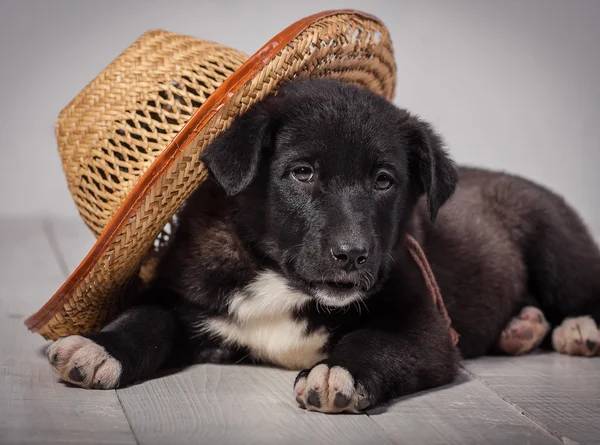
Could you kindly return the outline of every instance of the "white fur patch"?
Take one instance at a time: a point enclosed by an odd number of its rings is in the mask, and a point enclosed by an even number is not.
[[[270,271],[266,271],[258,274],[257,278],[246,287],[243,291],[238,293],[233,297],[229,307],[229,313],[241,322],[249,321],[253,319],[260,318],[278,317],[285,314],[290,314],[292,311],[301,307],[309,301],[310,297],[304,293],[291,289],[288,284],[286,279],[276,272]]]
[[[293,311],[300,308],[310,300],[309,296],[301,292],[291,289],[284,277],[272,271],[260,272],[255,280],[244,289],[233,295],[229,308],[230,319],[217,318],[204,321],[198,326],[200,332],[218,336],[227,343],[241,345],[248,348],[253,357],[289,369],[302,369],[309,368],[326,356],[321,350],[328,340],[328,332],[323,329],[307,334],[307,321],[293,319]]]

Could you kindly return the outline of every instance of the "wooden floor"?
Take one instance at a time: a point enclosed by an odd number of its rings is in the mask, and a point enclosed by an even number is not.
[[[400,399],[390,406],[361,415],[325,415],[303,411],[297,407],[292,395],[294,373],[258,367],[199,365],[179,373],[116,391],[80,390],[58,382],[42,353],[46,343],[41,337],[26,330],[22,321],[46,301],[83,257],[94,240],[80,221],[3,220],[0,226],[0,444],[81,444],[302,444],[554,444],[563,443],[600,444],[600,358],[591,359],[567,357],[554,354],[536,354],[521,358],[487,358],[466,362],[459,380],[451,386]]]

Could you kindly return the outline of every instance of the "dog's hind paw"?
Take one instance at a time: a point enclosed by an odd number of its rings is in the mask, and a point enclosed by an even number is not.
[[[565,354],[583,356],[600,356],[600,331],[594,320],[591,316],[580,316],[582,317],[566,318],[561,325],[555,328],[552,334],[552,343],[553,347],[557,352]]]
[[[539,346],[549,331],[550,327],[541,310],[533,306],[527,306],[522,309],[520,313],[511,319],[502,333],[498,341],[498,347],[503,353],[514,356],[524,354],[533,350]]]
[[[325,413],[339,413],[343,412],[356,413],[365,409],[371,405],[371,401],[361,385],[356,383],[349,371],[339,366],[330,367],[326,364],[321,363],[309,370],[302,371],[297,377],[294,388],[296,400],[301,407],[313,411]]]
[[[122,366],[120,362],[109,355],[103,347],[87,338],[76,335],[72,335],[58,340],[51,344],[47,350],[48,360],[57,372],[62,380],[83,388],[102,389],[111,389],[117,387],[122,373]]]

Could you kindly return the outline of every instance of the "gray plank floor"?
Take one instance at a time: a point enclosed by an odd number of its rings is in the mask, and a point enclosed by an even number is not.
[[[3,221],[0,225],[0,331],[0,443],[13,444],[29,443],[52,444],[72,443],[79,444],[113,443],[124,444],[136,443],[128,422],[115,392],[83,392],[75,388],[68,387],[58,382],[42,353],[45,343],[42,337],[28,332],[23,323],[25,318],[39,308],[66,278],[57,263],[55,254],[48,240],[48,226],[44,227],[41,221]]]
[[[600,443],[600,358],[591,359],[554,354],[540,354],[519,357],[517,362],[511,358],[497,357],[489,357],[465,362],[466,369],[499,395],[520,409],[548,430],[585,443]]]
[[[180,372],[116,391],[87,391],[68,387],[57,381],[41,353],[46,341],[24,329],[23,320],[45,302],[84,256],[94,240],[80,221],[5,221],[0,221],[0,278],[3,284],[0,299],[0,443],[49,443],[232,444],[241,443],[274,444],[302,443],[331,444],[481,444],[538,444],[565,443],[600,444],[600,359],[581,359],[550,354],[537,354],[520,358],[488,357],[467,362],[456,384],[401,399],[389,406],[361,415],[326,416],[297,409],[292,396],[293,373],[265,367],[197,365]]]

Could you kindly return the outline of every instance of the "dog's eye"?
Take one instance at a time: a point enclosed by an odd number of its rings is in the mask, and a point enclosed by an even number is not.
[[[314,176],[314,172],[312,168],[308,166],[297,166],[299,167],[295,167],[292,171],[292,176],[297,180],[301,182],[309,182],[312,180]]]
[[[374,183],[374,188],[381,191],[389,189],[392,185],[393,184],[393,180],[390,175],[383,173],[381,173],[377,175],[377,176]]]

